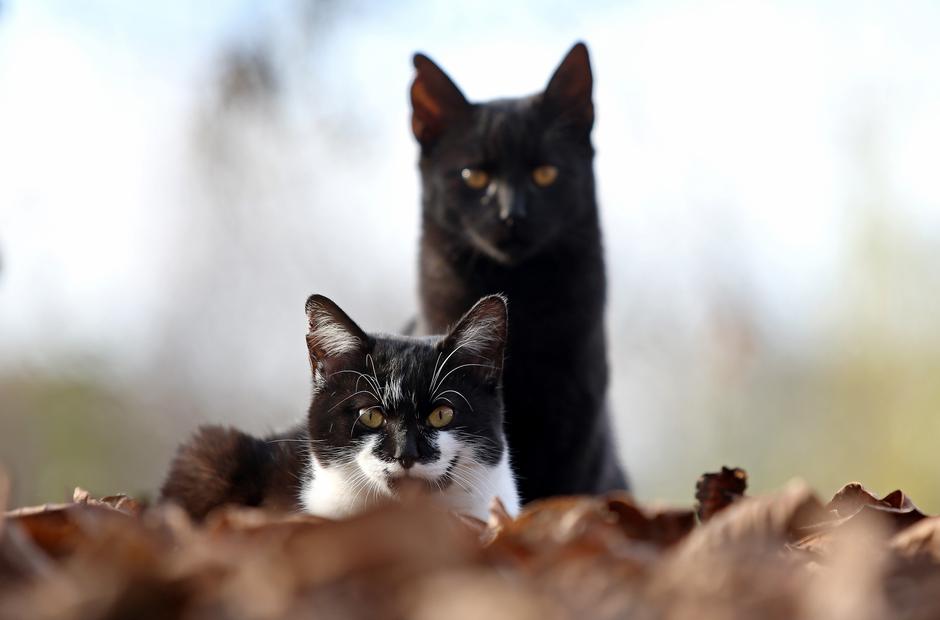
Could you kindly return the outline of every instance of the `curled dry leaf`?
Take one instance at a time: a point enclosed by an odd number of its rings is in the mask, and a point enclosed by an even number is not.
[[[859,483],[853,482],[846,485],[839,490],[825,507],[825,515],[820,518],[818,522],[810,524],[803,528],[801,539],[794,544],[794,548],[818,554],[827,552],[827,547],[832,541],[832,534],[839,530],[851,529],[856,532],[856,538],[862,538],[865,532],[879,531],[886,529],[895,532],[901,531],[926,517],[901,490],[897,490],[879,499]]]
[[[851,519],[859,516],[866,517],[872,512],[883,515],[894,525],[895,529],[901,529],[919,521],[925,516],[901,490],[896,490],[879,499],[858,482],[848,484],[838,491],[826,507],[830,511],[840,519]]]
[[[97,499],[93,498],[89,492],[77,486],[73,493],[73,502],[78,504],[104,506],[110,507],[129,515],[139,515],[143,510],[144,506],[136,500],[125,494],[118,494],[104,497]]]
[[[922,558],[940,564],[940,517],[936,516],[926,518],[896,534],[891,540],[890,547],[899,555],[906,558]]]
[[[703,474],[696,483],[696,490],[695,497],[697,502],[696,513],[699,519],[703,522],[707,521],[716,514],[744,495],[747,487],[747,473],[741,468],[730,468],[723,466],[720,472]]]

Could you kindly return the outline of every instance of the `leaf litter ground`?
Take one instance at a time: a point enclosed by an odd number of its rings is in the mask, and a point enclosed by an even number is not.
[[[124,495],[95,498],[78,488],[71,503],[11,510],[0,521],[0,617],[45,619],[200,618],[538,619],[665,619],[798,618],[823,619],[940,618],[940,517],[927,517],[899,490],[880,498],[855,482],[844,487],[826,504],[798,480],[771,495],[745,496],[747,476],[744,470],[725,468],[698,479],[695,508],[663,510],[639,506],[628,494],[557,498],[529,504],[515,520],[496,503],[488,523],[442,511],[419,495],[344,521],[266,512],[246,507],[222,507],[197,524],[174,505],[145,506]],[[8,484],[0,478],[0,510],[6,503]]]

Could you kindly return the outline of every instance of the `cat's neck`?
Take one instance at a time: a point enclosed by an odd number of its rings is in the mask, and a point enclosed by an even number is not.
[[[481,296],[495,292],[506,293],[513,308],[519,308],[527,317],[535,313],[546,320],[569,313],[574,306],[582,316],[592,322],[601,323],[606,293],[606,288],[602,241],[596,210],[592,209],[557,239],[531,257],[516,265],[505,265],[495,261],[478,250],[455,240],[453,235],[428,218],[424,219],[420,244],[420,287],[425,331],[430,334],[444,329]]]

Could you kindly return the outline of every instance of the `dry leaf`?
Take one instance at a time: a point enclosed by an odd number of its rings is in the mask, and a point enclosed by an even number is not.
[[[697,529],[692,510],[650,510],[621,492],[597,497],[562,497],[531,503],[515,520],[496,502],[488,524],[442,511],[423,494],[340,522],[237,506],[222,507],[197,524],[175,505],[147,508],[122,495],[98,499],[79,489],[72,503],[11,511],[0,522],[0,569],[13,587],[0,587],[0,617],[59,620],[152,617],[250,619],[323,617],[385,619],[417,618],[650,619],[657,618],[705,620],[731,618],[808,619],[897,617],[924,620],[940,616],[937,519],[926,519],[888,540],[869,526],[882,518],[890,531],[920,513],[901,492],[879,499],[859,487],[846,487],[826,509],[803,483],[792,483],[779,493],[736,500]],[[736,494],[733,480],[725,479],[722,493]]]
[[[924,558],[940,564],[940,517],[934,517],[926,518],[896,534],[892,539],[890,544],[891,548],[901,556],[907,558]]]
[[[720,472],[703,474],[696,483],[696,490],[695,497],[697,501],[696,514],[703,523],[716,514],[744,495],[747,487],[747,473],[741,468],[730,468],[723,466]]]
[[[130,515],[139,515],[143,510],[144,506],[136,500],[124,494],[117,494],[96,499],[91,496],[89,492],[77,486],[73,493],[73,502],[79,504],[90,505],[107,506],[115,509]]]

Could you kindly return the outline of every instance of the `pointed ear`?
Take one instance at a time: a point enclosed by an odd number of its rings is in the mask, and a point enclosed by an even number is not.
[[[469,111],[470,105],[459,89],[447,75],[429,57],[417,52],[413,58],[416,74],[411,86],[412,122],[413,133],[420,144],[424,147],[430,146],[441,134],[446,129],[448,124],[461,117]]]
[[[497,294],[482,298],[459,320],[442,342],[442,350],[451,352],[465,364],[481,364],[471,368],[482,372],[487,378],[498,378],[501,374],[508,331],[507,301],[504,296]]]
[[[594,111],[592,97],[593,79],[587,47],[581,42],[577,42],[567,54],[549,81],[543,95],[543,109],[551,118],[563,116],[580,125],[591,128],[594,118]]]
[[[370,340],[367,334],[332,301],[321,295],[312,295],[306,300],[305,308],[308,319],[308,333],[306,338],[311,361],[315,370],[321,369],[330,361],[358,351],[363,353],[369,348]]]

